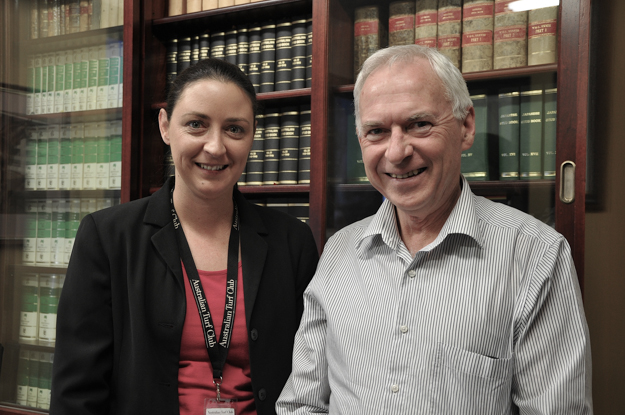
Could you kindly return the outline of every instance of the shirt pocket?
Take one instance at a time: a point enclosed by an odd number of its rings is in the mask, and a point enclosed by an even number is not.
[[[431,394],[431,415],[449,414],[460,415],[473,415],[506,414],[510,412],[511,398],[511,383],[513,367],[513,358],[493,358],[451,346],[439,342],[433,369],[433,380]]]

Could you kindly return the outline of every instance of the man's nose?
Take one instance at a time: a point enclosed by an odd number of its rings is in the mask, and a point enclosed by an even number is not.
[[[391,163],[398,164],[413,154],[413,148],[410,143],[406,134],[401,127],[392,127],[391,134],[386,153],[386,157]]]

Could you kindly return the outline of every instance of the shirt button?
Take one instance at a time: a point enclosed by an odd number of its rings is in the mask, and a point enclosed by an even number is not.
[[[414,278],[416,275],[416,271],[414,270],[410,270],[409,269],[408,274],[410,278]]]
[[[266,391],[264,388],[261,388],[258,393],[258,396],[261,401],[263,401],[265,400],[267,396]]]
[[[391,387],[391,390],[393,393],[397,393],[399,390],[399,388],[397,384],[393,384]]]
[[[403,333],[407,333],[408,331],[408,327],[406,325],[402,325],[401,327],[400,325],[400,331]]]

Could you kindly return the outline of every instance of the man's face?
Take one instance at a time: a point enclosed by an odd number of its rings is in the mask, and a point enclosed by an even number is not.
[[[360,100],[360,126],[359,137],[366,174],[373,186],[395,205],[400,213],[421,219],[425,219],[454,205],[460,191],[459,182],[462,151],[471,147],[475,131],[473,108],[463,123],[453,117],[451,105],[445,97],[443,85],[426,59],[417,59],[408,63],[396,63],[391,67],[384,66],[379,68],[368,77],[362,89]]]

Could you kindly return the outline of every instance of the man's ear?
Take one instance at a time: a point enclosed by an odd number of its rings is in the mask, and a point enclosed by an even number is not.
[[[473,144],[475,136],[475,112],[473,107],[471,107],[468,112],[466,117],[462,124],[462,150],[468,150]]]
[[[162,138],[165,144],[170,145],[170,141],[168,135],[169,125],[169,121],[167,117],[167,114],[165,109],[161,108],[159,112],[158,120],[159,124],[159,128],[161,135]]]

